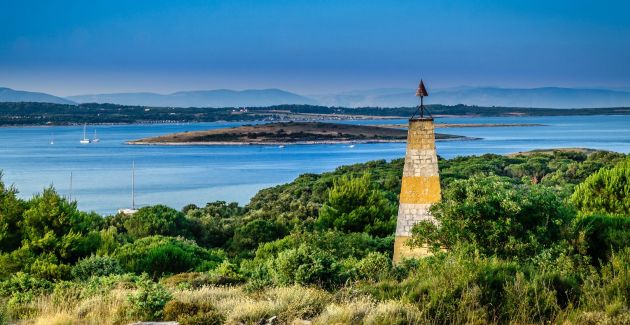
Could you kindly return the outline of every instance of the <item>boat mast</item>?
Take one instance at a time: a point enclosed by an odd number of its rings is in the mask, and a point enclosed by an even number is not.
[[[132,202],[132,209],[135,210],[135,160],[133,160],[132,163]]]

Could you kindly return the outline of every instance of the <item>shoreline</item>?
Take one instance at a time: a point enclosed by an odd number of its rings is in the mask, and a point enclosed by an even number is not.
[[[272,121],[264,120],[229,120],[201,121],[169,121],[165,120],[124,122],[83,123],[74,122],[59,124],[1,124],[0,129],[5,128],[36,128],[59,127],[69,127],[86,125],[89,126],[115,126],[138,125],[165,125],[188,124],[215,123],[269,123],[298,121],[300,120],[292,120]],[[456,126],[459,127],[491,127],[549,126],[545,124],[515,123],[517,124],[507,123],[500,123],[495,125],[491,124],[473,124],[469,126]],[[523,117],[570,117],[605,116],[626,116],[630,114],[568,114],[566,115],[526,115]],[[435,114],[434,118],[475,118],[490,117],[503,118],[522,117],[520,116],[503,116],[499,115],[495,116],[469,115],[457,115]],[[409,119],[409,116],[364,116],[368,118],[334,119],[340,121],[353,120],[357,121],[366,120],[401,119]],[[436,128],[447,128],[445,127],[439,127],[440,123],[436,123]],[[315,119],[311,121],[322,121],[327,119]],[[384,124],[379,127],[389,127]]]
[[[478,124],[472,123],[436,123],[434,128],[455,128],[478,127],[528,127],[549,126],[545,124],[535,123],[482,123]]]
[[[408,117],[401,116],[357,115],[351,115],[323,114],[324,118],[302,119],[269,120],[263,119],[226,120],[202,121],[187,121],[165,120],[154,120],[127,122],[115,122],[87,123],[70,122],[57,124],[1,124],[0,128],[36,128],[57,127],[90,126],[114,126],[137,125],[166,125],[189,124],[216,123],[266,123],[299,122],[343,121],[362,121],[377,120],[400,119],[408,119]],[[444,117],[459,117],[454,115],[447,115]],[[292,113],[297,115],[305,113]]]
[[[549,125],[537,123],[435,123],[435,128],[475,128],[498,127],[536,127],[547,126]],[[407,128],[407,124],[383,124],[378,127],[391,128]]]
[[[361,144],[384,143],[406,143],[407,139],[401,139],[399,140],[349,140],[329,141],[325,140],[319,141],[307,141],[285,142],[231,142],[227,141],[219,142],[157,142],[135,141],[128,141],[124,144],[131,145],[167,146],[247,146],[253,145],[268,146],[302,145],[333,144]],[[460,136],[441,139],[435,139],[436,142],[455,141],[469,141],[482,140],[483,138]]]

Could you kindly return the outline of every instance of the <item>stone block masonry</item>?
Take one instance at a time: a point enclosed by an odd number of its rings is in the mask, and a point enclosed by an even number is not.
[[[411,237],[411,230],[416,223],[423,220],[435,221],[428,210],[433,203],[439,202],[441,195],[437,158],[435,147],[434,122],[432,118],[410,119],[402,182],[395,240],[393,262],[397,263],[405,258],[420,257],[430,254],[427,247],[412,248],[407,244]]]

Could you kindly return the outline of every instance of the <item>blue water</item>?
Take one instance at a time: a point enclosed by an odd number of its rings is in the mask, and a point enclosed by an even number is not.
[[[378,159],[390,159],[403,157],[405,149],[404,143],[384,144],[357,144],[353,149],[346,145],[291,145],[281,148],[273,146],[130,146],[123,143],[128,140],[169,133],[235,126],[241,123],[211,123],[143,125],[87,126],[90,135],[96,127],[101,143],[81,146],[82,126],[52,127],[0,128],[0,168],[4,172],[3,180],[18,187],[21,196],[27,198],[53,184],[62,195],[69,195],[70,173],[73,173],[73,197],[81,209],[106,214],[131,205],[131,163],[136,162],[136,201],[140,206],[161,203],[180,208],[189,202],[201,205],[214,200],[236,201],[245,204],[259,189],[291,181],[301,173],[318,173],[332,170],[338,166]],[[477,141],[450,141],[437,143],[438,154],[446,158],[458,156],[488,153],[507,153],[535,149],[566,147],[584,147],[617,151],[626,153],[630,152],[630,116],[579,116],[573,117],[448,118],[439,118],[436,122],[459,123],[540,123],[548,126],[530,127],[459,128],[438,129],[439,132],[484,138]],[[343,123],[370,124],[407,123],[402,120],[347,121]],[[54,145],[49,144],[54,137]]]

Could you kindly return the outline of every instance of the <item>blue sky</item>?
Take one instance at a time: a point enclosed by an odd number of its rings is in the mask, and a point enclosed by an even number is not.
[[[550,86],[630,88],[630,1],[539,0],[417,1],[316,1],[239,1],[141,1],[0,0],[0,86],[48,92],[59,95],[127,91],[167,91],[224,88],[280,88],[307,94],[334,92],[358,89],[394,87],[414,87],[421,76],[433,87],[478,86],[527,87]]]

